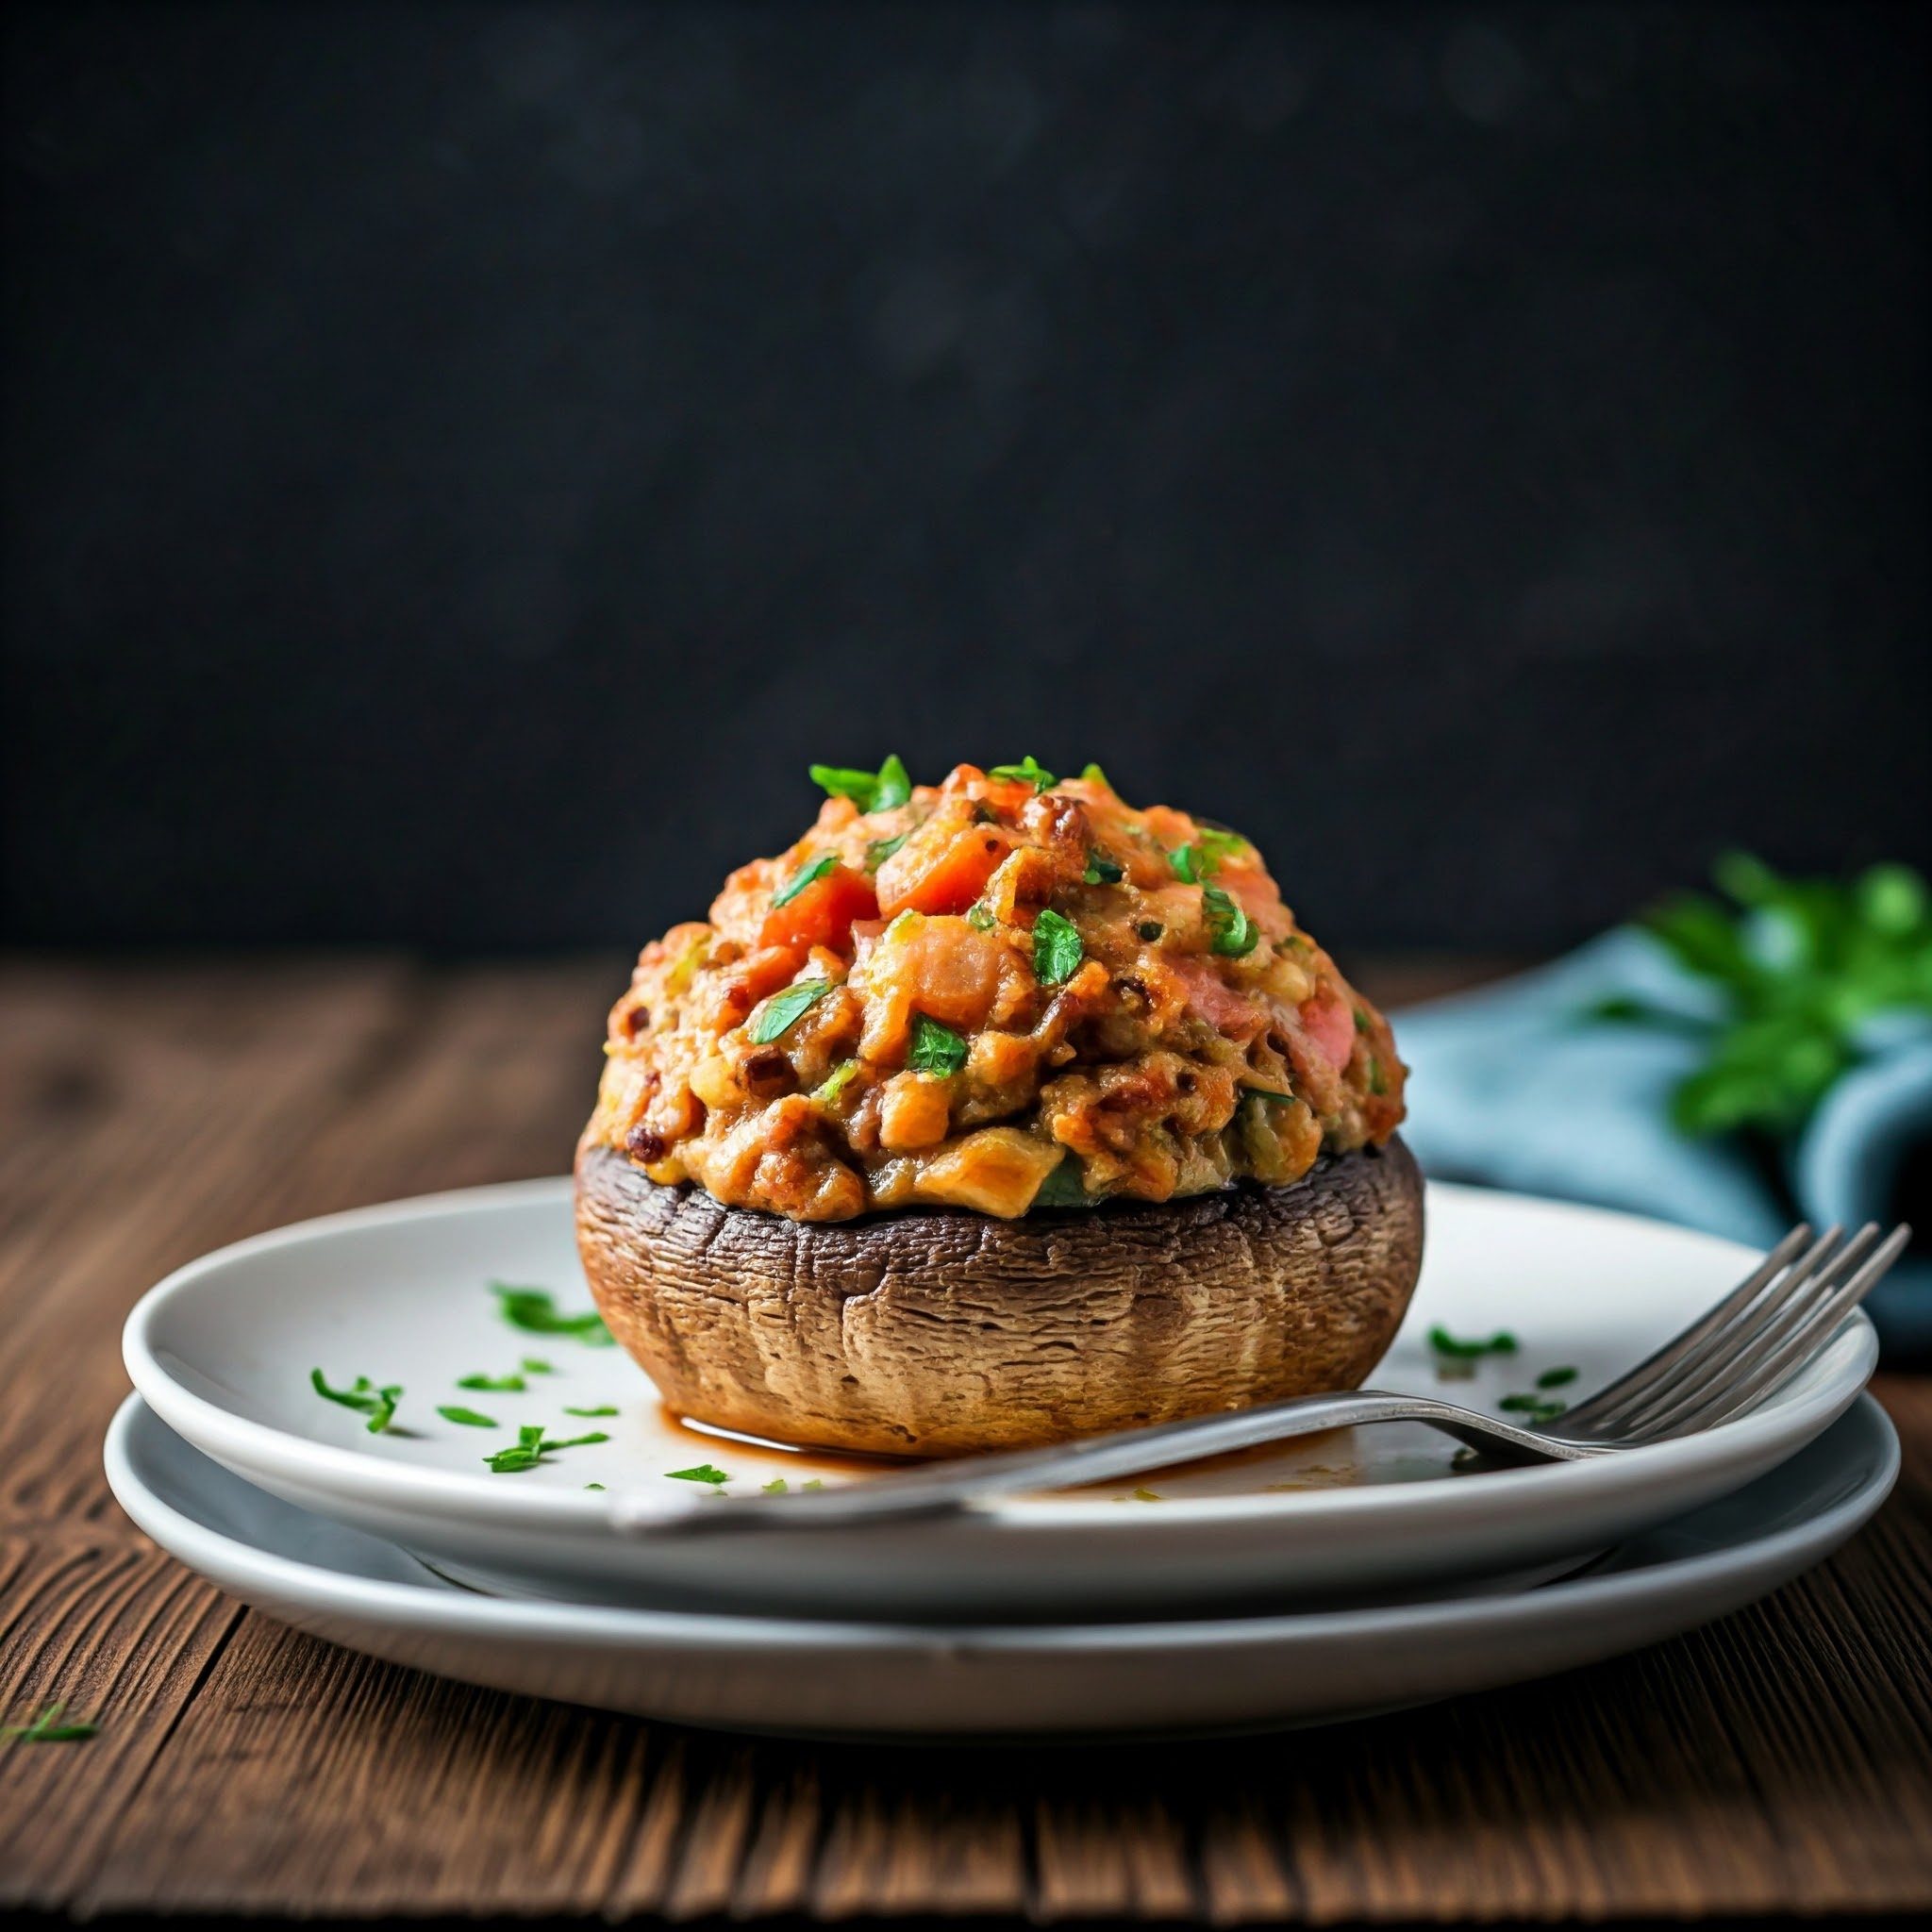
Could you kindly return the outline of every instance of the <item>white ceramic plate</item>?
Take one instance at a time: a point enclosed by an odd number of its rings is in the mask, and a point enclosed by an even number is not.
[[[521,1333],[504,1323],[490,1280],[545,1285],[568,1312],[591,1306],[575,1253],[568,1181],[476,1190],[353,1212],[263,1235],[190,1264],[143,1297],[126,1324],[125,1356],[135,1386],[172,1428],[226,1467],[290,1502],[399,1542],[479,1587],[579,1600],[648,1600],[829,1614],[981,1618],[1230,1604],[1510,1571],[1586,1553],[1738,1488],[1795,1452],[1845,1410],[1872,1372],[1874,1340],[1862,1317],[1798,1380],[1752,1415],[1702,1436],[1589,1462],[1451,1477],[1451,1442],[1419,1425],[1382,1425],[1152,1480],[1158,1502],[1131,1500],[1132,1489],[1021,1499],[964,1519],[891,1528],[657,1540],[614,1531],[608,1506],[628,1485],[725,1508],[716,1492],[670,1474],[708,1463],[729,1474],[726,1494],[774,1480],[864,1480],[864,1468],[698,1434],[665,1414],[644,1375],[616,1348]],[[1747,1249],[1633,1217],[1477,1190],[1431,1186],[1426,1265],[1409,1318],[1374,1383],[1491,1406],[1547,1368],[1576,1367],[1575,1396],[1611,1379],[1705,1308],[1753,1265]],[[1520,1353],[1488,1359],[1473,1381],[1442,1383],[1426,1343],[1432,1323],[1466,1337],[1513,1330]],[[361,1376],[404,1388],[394,1433],[369,1435],[358,1414],[317,1397],[308,1379],[316,1366],[338,1387]],[[483,1457],[533,1424],[608,1436],[519,1474],[491,1474]],[[508,1372],[532,1354],[553,1365],[518,1394],[464,1391],[459,1376]],[[470,1406],[500,1426],[461,1427],[440,1417],[439,1405]]]
[[[106,1469],[115,1494],[143,1531],[218,1587],[303,1630],[384,1658],[472,1683],[697,1724],[806,1734],[990,1738],[1256,1727],[1324,1721],[1521,1681],[1634,1649],[1742,1607],[1824,1557],[1870,1516],[1890,1490],[1900,1463],[1896,1436],[1869,1397],[1777,1471],[1672,1524],[1641,1533],[1584,1577],[1521,1593],[1360,1610],[1163,1623],[973,1627],[796,1620],[496,1600],[444,1584],[397,1547],[286,1505],[227,1474],[175,1436],[134,1395],[124,1405],[107,1438]]]

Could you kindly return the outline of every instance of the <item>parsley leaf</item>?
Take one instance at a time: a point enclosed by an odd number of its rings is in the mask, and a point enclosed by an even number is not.
[[[750,1037],[754,1044],[764,1045],[775,1041],[808,1010],[831,990],[832,982],[824,977],[795,984],[785,989],[766,1002],[753,1026]]]
[[[1225,829],[1205,824],[1200,827],[1199,838],[1207,871],[1217,869],[1221,860],[1249,847],[1251,842],[1241,834]]]
[[[489,1287],[500,1299],[500,1313],[513,1326],[529,1333],[571,1336],[591,1346],[614,1346],[614,1338],[595,1310],[567,1316],[558,1312],[553,1296],[546,1290],[491,1282]]]
[[[1574,1366],[1563,1366],[1548,1369],[1535,1378],[1537,1390],[1545,1391],[1565,1386],[1577,1379],[1579,1372]]]
[[[592,1418],[615,1416],[621,1412],[616,1405],[599,1405],[581,1407],[566,1406],[563,1412],[569,1415],[585,1418]]]
[[[1092,761],[1085,766],[1080,774],[1083,781],[1099,784],[1110,791],[1114,790],[1100,765]]]
[[[844,1059],[831,1072],[811,1096],[815,1101],[825,1106],[834,1106],[860,1069],[860,1061],[857,1058]]]
[[[904,846],[910,835],[909,829],[891,838],[868,843],[865,868],[868,873],[875,873],[881,865]]]
[[[457,1424],[494,1428],[499,1426],[495,1420],[466,1407],[453,1406],[439,1406],[437,1412],[447,1421]]]
[[[378,1433],[387,1429],[392,1420],[396,1405],[405,1391],[395,1384],[377,1389],[366,1376],[358,1376],[353,1387],[347,1390],[336,1390],[328,1386],[320,1368],[313,1368],[310,1379],[315,1391],[326,1399],[370,1416],[366,1426],[369,1433]]]
[[[1201,884],[1212,866],[1202,866],[1200,850],[1194,844],[1184,844],[1168,854],[1170,868],[1180,880],[1192,884]]]
[[[1078,969],[1084,956],[1084,947],[1077,928],[1062,915],[1049,908],[1040,912],[1033,930],[1033,958],[1036,974],[1042,985],[1058,985],[1067,980]]]
[[[1077,1156],[1069,1152],[1044,1178],[1029,1204],[1029,1210],[1049,1208],[1083,1208],[1096,1205],[1084,1187],[1084,1168]]]
[[[1223,889],[1209,885],[1203,888],[1204,911],[1212,953],[1229,957],[1242,957],[1253,951],[1259,939],[1258,930],[1246,913]]]
[[[822,1479],[814,1478],[808,1480],[802,1484],[802,1489],[808,1491],[824,1491],[824,1485]]]
[[[57,1742],[84,1740],[98,1734],[100,1727],[97,1724],[86,1721],[59,1722],[65,1704],[57,1702],[47,1707],[37,1719],[26,1724],[0,1726],[0,1740],[25,1742]]]
[[[861,813],[889,809],[909,802],[912,788],[907,769],[896,755],[890,755],[876,774],[861,770],[815,764],[809,767],[809,776],[830,795],[850,798]]]
[[[1458,1340],[1439,1324],[1428,1331],[1429,1347],[1438,1355],[1452,1359],[1473,1359],[1490,1355],[1514,1355],[1518,1349],[1517,1339],[1508,1331],[1498,1331],[1487,1340]]]
[[[979,931],[991,931],[996,925],[997,920],[991,909],[981,903],[975,903],[965,914],[969,925]]]
[[[665,1473],[667,1478],[698,1482],[715,1487],[723,1485],[731,1479],[727,1474],[706,1462],[688,1470]]]
[[[789,904],[810,885],[836,868],[838,861],[836,854],[824,854],[801,868],[771,899],[770,905],[774,909]]]
[[[1096,847],[1090,850],[1083,876],[1083,883],[1114,885],[1120,883],[1124,876],[1124,868],[1101,848]]]
[[[1567,1405],[1559,1401],[1550,1401],[1539,1394],[1526,1392],[1504,1396],[1497,1406],[1501,1411],[1524,1414],[1532,1424],[1540,1424],[1556,1419],[1566,1411]]]
[[[607,1486],[599,1482],[589,1482],[584,1485],[585,1491],[603,1491]]]
[[[456,1386],[460,1389],[484,1392],[525,1392],[527,1385],[523,1375],[514,1374],[499,1376],[477,1374],[457,1379]]]
[[[1054,774],[1041,767],[1029,753],[1019,764],[997,766],[990,769],[988,776],[1003,781],[1030,783],[1037,794],[1045,791],[1057,782]]]
[[[556,1373],[554,1367],[547,1361],[531,1357],[522,1358],[521,1367],[526,1374],[547,1374]]]
[[[908,1064],[913,1070],[945,1075],[957,1074],[964,1066],[968,1057],[967,1043],[959,1034],[923,1014],[915,1013],[913,1017],[912,1040]]]
[[[517,1443],[483,1458],[494,1473],[518,1473],[537,1466],[541,1458],[556,1451],[608,1441],[609,1438],[606,1432],[590,1432],[575,1438],[546,1441],[545,1428],[541,1425],[525,1425],[519,1428]]]
[[[782,1494],[788,1492],[788,1483],[786,1478],[778,1477],[761,1487],[761,1492],[768,1494]]]

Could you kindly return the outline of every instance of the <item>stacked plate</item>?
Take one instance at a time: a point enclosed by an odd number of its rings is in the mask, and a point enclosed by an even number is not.
[[[877,1528],[667,1535],[625,1526],[658,1513],[633,1504],[675,1493],[708,1511],[749,1491],[869,1480],[883,1466],[726,1438],[679,1421],[593,1321],[575,1258],[568,1181],[543,1181],[407,1202],[287,1228],[207,1257],[152,1290],[128,1320],[125,1356],[137,1389],[108,1432],[107,1472],[123,1507],[162,1545],[223,1589],[306,1631],[465,1681],[703,1724],[829,1735],[1006,1737],[1248,1726],[1321,1721],[1519,1680],[1633,1648],[1742,1606],[1823,1557],[1877,1508],[1897,1472],[1896,1438],[1862,1390],[1876,1357],[1871,1326],[1857,1316],[1804,1374],[1750,1415],[1703,1435],[1591,1461],[1510,1471],[1458,1471],[1454,1444],[1419,1426],[1384,1424],[1163,1473],[1130,1485],[1013,1499],[947,1521]],[[1430,1190],[1428,1257],[1412,1310],[1374,1385],[1443,1393],[1478,1408],[1556,1389],[1572,1400],[1616,1377],[1748,1273],[1755,1257],[1728,1242],[1596,1210],[1438,1185]],[[1431,1330],[1515,1345],[1474,1356],[1432,1347]]]

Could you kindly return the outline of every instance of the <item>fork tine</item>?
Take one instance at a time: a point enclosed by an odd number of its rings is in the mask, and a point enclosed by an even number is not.
[[[1641,1413],[1629,1419],[1627,1433],[1649,1441],[1677,1433],[1695,1416],[1726,1397],[1731,1389],[1746,1385],[1756,1373],[1799,1336],[1813,1333],[1821,1311],[1871,1251],[1881,1231],[1870,1224],[1832,1254],[1794,1292],[1781,1296],[1774,1307],[1768,1302],[1700,1358],[1694,1373],[1681,1380],[1663,1400],[1646,1405]]]
[[[1788,1265],[1812,1236],[1808,1224],[1798,1224],[1766,1256],[1763,1261],[1716,1307],[1661,1346],[1626,1374],[1564,1414],[1565,1434],[1577,1427],[1593,1431],[1613,1423],[1625,1407],[1671,1374],[1692,1350],[1734,1321]]]
[[[1728,1384],[1707,1404],[1683,1420],[1672,1433],[1678,1434],[1713,1427],[1745,1412],[1799,1374],[1835,1338],[1842,1324],[1909,1243],[1912,1229],[1902,1223],[1884,1240],[1857,1271],[1840,1284],[1776,1352],[1739,1381]]]

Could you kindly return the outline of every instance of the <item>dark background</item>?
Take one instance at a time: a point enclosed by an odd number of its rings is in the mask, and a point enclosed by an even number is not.
[[[728,865],[791,841],[815,807],[804,765],[904,753],[919,776],[1032,752],[1058,770],[1097,758],[1129,797],[1195,806],[1257,836],[1295,905],[1330,941],[1548,948],[1580,936],[1742,841],[1794,868],[1932,857],[1927,539],[1925,46],[1914,13],[1851,6],[1812,8],[763,6],[12,7],[5,17],[4,934],[17,942],[377,941],[491,949],[637,941],[703,908]]]

